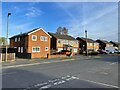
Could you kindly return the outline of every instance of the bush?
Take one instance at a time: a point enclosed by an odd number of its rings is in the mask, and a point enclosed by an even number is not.
[[[87,54],[89,55],[98,55],[98,52],[91,52],[89,53]]]

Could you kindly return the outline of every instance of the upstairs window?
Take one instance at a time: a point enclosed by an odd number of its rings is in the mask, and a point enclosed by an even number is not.
[[[47,37],[43,36],[40,36],[40,40],[43,41],[47,41]]]
[[[18,41],[20,41],[20,37],[19,36]]]
[[[15,39],[15,42],[17,42],[17,36]]]
[[[61,42],[61,40],[58,40],[59,45]]]
[[[68,40],[66,40],[65,39],[64,44],[68,44]]]
[[[36,35],[32,35],[32,41],[36,41],[37,40],[37,36]]]

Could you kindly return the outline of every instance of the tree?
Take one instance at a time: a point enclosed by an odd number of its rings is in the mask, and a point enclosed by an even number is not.
[[[57,30],[58,31],[55,33],[60,34],[62,33],[62,27],[58,27]]]
[[[62,34],[67,35],[68,33],[68,29],[65,27],[63,27]]]
[[[55,33],[60,34],[67,35],[68,33],[68,29],[65,27],[61,28],[63,27],[58,27],[57,30],[57,32]]]
[[[0,37],[0,45],[6,45],[6,38],[4,37]]]

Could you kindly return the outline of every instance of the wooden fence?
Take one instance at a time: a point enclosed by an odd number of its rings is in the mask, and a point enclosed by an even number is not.
[[[15,60],[15,53],[8,53],[7,56],[7,61],[10,61]],[[6,54],[4,53],[0,53],[0,60],[2,61],[6,61]]]

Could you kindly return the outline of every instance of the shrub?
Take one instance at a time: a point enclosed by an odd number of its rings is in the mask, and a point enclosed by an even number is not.
[[[89,53],[87,54],[89,55],[98,55],[98,52],[91,52]]]

